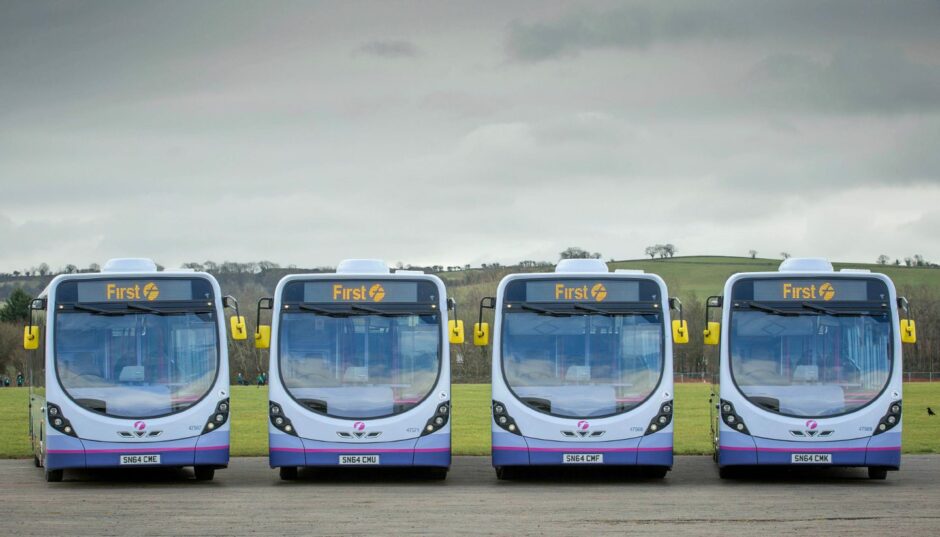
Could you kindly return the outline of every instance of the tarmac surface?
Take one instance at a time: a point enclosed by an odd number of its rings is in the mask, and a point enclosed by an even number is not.
[[[906,537],[940,534],[940,455],[904,456],[901,471],[889,473],[887,481],[868,481],[865,469],[838,469],[752,472],[736,481],[721,480],[709,457],[677,457],[674,469],[663,481],[601,469],[599,473],[568,468],[509,481],[498,481],[487,457],[456,457],[446,482],[422,480],[403,472],[303,473],[299,481],[282,482],[264,458],[236,458],[210,482],[195,482],[191,470],[125,470],[67,471],[62,483],[47,483],[31,460],[0,460],[0,535],[194,535],[437,535],[466,534],[541,535],[590,535],[604,534],[760,536],[765,535],[899,535]]]

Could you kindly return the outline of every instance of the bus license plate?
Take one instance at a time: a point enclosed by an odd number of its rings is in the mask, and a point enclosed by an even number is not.
[[[831,464],[831,454],[813,453],[815,454],[791,454],[791,463],[796,464]]]
[[[139,465],[160,464],[161,460],[161,456],[157,454],[153,454],[151,455],[122,455],[120,459],[120,465]]]
[[[603,463],[603,454],[563,454],[563,463],[568,464],[598,464]]]
[[[339,465],[378,465],[380,459],[379,455],[340,455]]]

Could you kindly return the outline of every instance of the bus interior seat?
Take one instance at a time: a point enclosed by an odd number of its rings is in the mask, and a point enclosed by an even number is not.
[[[143,382],[145,379],[145,367],[143,366],[133,365],[135,366],[126,366],[122,367],[119,376],[119,382]]]
[[[345,369],[343,376],[343,383],[363,383],[368,382],[369,376],[368,367],[360,366],[350,366]]]
[[[565,376],[565,380],[571,382],[585,382],[591,380],[591,367],[589,366],[574,365],[568,367]]]
[[[799,365],[795,367],[793,374],[793,380],[796,382],[802,382],[807,383],[819,381],[819,367],[815,365]]]

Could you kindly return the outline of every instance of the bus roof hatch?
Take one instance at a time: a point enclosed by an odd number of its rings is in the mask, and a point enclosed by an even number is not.
[[[337,267],[336,274],[389,274],[390,272],[388,265],[383,260],[375,259],[348,259],[340,262]]]
[[[825,258],[788,258],[782,262],[778,269],[779,272],[834,272],[832,264]]]
[[[555,271],[557,273],[608,273],[609,271],[606,263],[599,259],[568,259],[560,261],[556,266]]]
[[[157,272],[157,265],[152,259],[146,258],[115,258],[107,261],[101,271],[103,273],[120,273],[143,272]]]

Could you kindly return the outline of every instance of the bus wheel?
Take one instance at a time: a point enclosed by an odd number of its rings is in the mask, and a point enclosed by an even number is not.
[[[664,466],[645,467],[642,474],[644,477],[656,479],[664,479],[666,476],[669,468]]]
[[[516,474],[513,468],[501,466],[495,468],[496,474],[498,480],[510,480],[514,478]]]
[[[735,467],[723,466],[725,467],[719,467],[719,475],[720,479],[734,479],[738,475]]]
[[[195,466],[194,469],[195,477],[197,481],[209,481],[213,480],[215,471],[215,467],[205,466]]]
[[[429,480],[445,480],[448,472],[448,468],[440,467],[432,467],[426,469],[426,475]]]
[[[279,471],[280,479],[287,481],[297,480],[298,476],[298,468],[291,466],[286,466],[284,467],[280,467]]]
[[[876,480],[886,480],[888,470],[883,467],[868,467],[868,475],[869,479]]]
[[[46,469],[45,474],[45,478],[47,482],[62,482],[64,474],[64,470],[61,469],[53,470]]]

